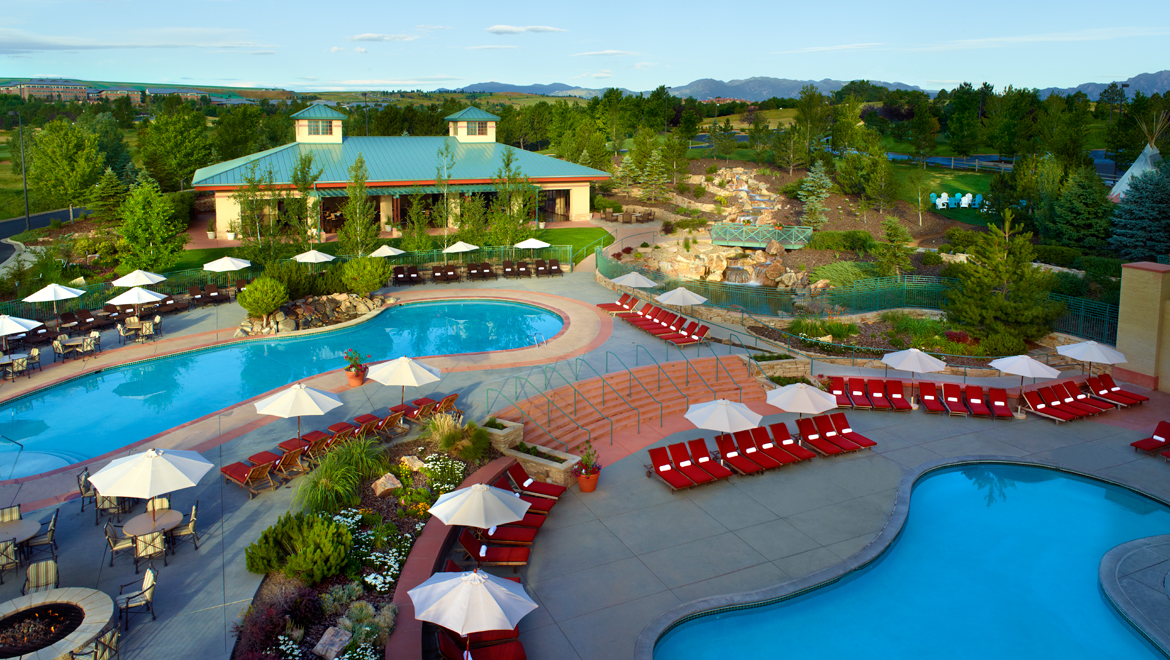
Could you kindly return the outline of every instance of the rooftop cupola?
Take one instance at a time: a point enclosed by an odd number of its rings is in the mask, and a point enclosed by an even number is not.
[[[454,137],[461,143],[479,143],[486,142],[490,143],[496,141],[496,125],[500,118],[478,108],[469,107],[445,118],[449,127],[449,136]]]
[[[346,116],[322,104],[314,104],[290,116],[295,120],[296,142],[313,143],[341,143],[343,138],[342,129],[342,123]]]

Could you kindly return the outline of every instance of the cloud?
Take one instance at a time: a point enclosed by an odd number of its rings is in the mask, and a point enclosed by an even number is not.
[[[414,29],[426,31],[433,30],[444,30],[451,29],[451,26],[437,25],[419,25]]]
[[[1170,35],[1170,28],[1115,27],[1090,29],[1068,32],[981,38],[957,40],[918,47],[909,47],[901,50],[912,52],[930,52],[981,49],[1044,43],[1057,43],[1103,41],[1107,40],[1165,36]]]
[[[420,35],[386,34],[365,33],[347,37],[347,40],[359,42],[376,42],[399,41],[412,41],[420,38]]]
[[[599,51],[585,52],[573,54],[574,57],[581,56],[599,56],[603,57],[616,56],[629,56],[640,55],[640,53],[632,51],[612,50]]]
[[[359,54],[365,54],[368,52],[367,49],[360,47],[356,47],[355,46],[354,51]]]
[[[518,47],[514,45],[483,45],[479,46],[468,46],[464,49],[471,50],[500,50],[517,49]]]
[[[333,46],[335,47],[328,48],[326,52],[336,53],[345,51],[345,48],[341,47]]]
[[[598,79],[602,79],[611,78],[613,75],[610,70],[604,70],[594,73],[585,73],[575,76],[570,77],[570,79],[579,79],[583,78]]]
[[[161,28],[134,32],[122,37],[110,37],[103,39],[91,39],[40,35],[8,28],[0,28],[0,53],[5,55],[45,52],[138,49],[244,49],[273,48],[268,44],[260,44],[244,39],[244,31],[239,29],[195,28]]]
[[[485,29],[490,33],[504,35],[509,34],[532,33],[542,33],[565,32],[569,30],[548,26],[521,26],[495,25]]]
[[[825,46],[818,46],[808,47],[792,50],[775,52],[770,54],[796,54],[801,53],[824,52],[841,51],[864,50],[882,46],[885,44],[879,43],[861,43],[857,44],[852,44]]]
[[[218,50],[211,50],[210,53],[224,53],[254,55],[274,55],[276,51],[268,50],[246,51],[231,49],[222,49]]]
[[[635,64],[634,63],[633,68],[637,70],[642,70],[657,67],[659,63],[651,62],[639,62]]]

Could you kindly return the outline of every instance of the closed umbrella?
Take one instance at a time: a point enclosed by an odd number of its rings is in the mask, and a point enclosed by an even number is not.
[[[713,401],[690,405],[684,417],[698,428],[729,433],[755,428],[759,426],[762,416],[743,404],[722,399],[718,399]]]
[[[203,270],[215,272],[231,272],[243,269],[251,266],[251,261],[226,256],[203,265]]]
[[[1089,364],[1088,374],[1092,375],[1092,363],[1116,364],[1128,362],[1123,354],[1107,345],[1100,344],[1094,341],[1088,341],[1080,343],[1057,347],[1058,353]]]
[[[612,280],[613,284],[621,286],[625,286],[633,288],[654,288],[659,286],[659,284],[635,271]]]
[[[4,349],[7,353],[7,336],[26,332],[43,324],[38,321],[5,315],[0,315],[0,334],[4,339]]]
[[[415,361],[406,356],[374,366],[368,373],[366,377],[388,386],[402,386],[402,399],[400,403],[404,404],[404,391],[406,386],[415,387],[439,381],[441,373],[439,369]]]
[[[89,478],[95,489],[104,496],[112,496],[148,499],[194,486],[214,466],[197,452],[193,451],[153,449],[114,460]]]
[[[449,492],[439,497],[429,509],[430,514],[451,526],[459,525],[486,529],[521,520],[531,505],[514,495],[516,493],[482,484],[475,484],[469,487]]]
[[[405,253],[404,251],[388,245],[382,245],[369,255],[372,257],[388,257],[397,256]]]
[[[538,606],[528,595],[521,584],[478,571],[470,572],[438,572],[407,593],[415,606],[415,619],[434,623],[462,635],[493,630],[510,630],[516,627],[521,619]],[[468,638],[467,651],[464,658],[470,659],[470,638]]]
[[[1022,406],[1022,392],[1024,377],[1039,378],[1055,378],[1061,375],[1059,371],[1026,355],[1020,355],[1001,358],[990,362],[989,366],[1007,374],[1020,375],[1021,379],[1020,384],[1021,394],[1020,399],[1021,403],[1018,407],[1018,413]]]
[[[835,396],[818,388],[805,383],[795,383],[767,392],[767,403],[787,412],[798,412],[802,417],[805,413],[813,415],[821,414],[837,407],[837,402]]]
[[[342,405],[340,399],[334,394],[310,388],[301,383],[296,383],[289,388],[255,403],[256,410],[260,414],[286,418],[297,416],[298,424],[298,437],[301,437],[301,416],[312,416],[321,415]]]
[[[128,274],[111,282],[112,285],[118,287],[136,287],[152,285],[166,280],[165,276],[141,270],[136,270]]]
[[[168,297],[167,295],[150,290],[135,287],[108,301],[108,303],[116,305],[135,305],[137,314],[139,305],[162,301]]]
[[[57,315],[56,301],[75,298],[84,294],[84,290],[67,287],[54,283],[39,290],[23,300],[26,302],[41,302],[52,301],[54,316]]]

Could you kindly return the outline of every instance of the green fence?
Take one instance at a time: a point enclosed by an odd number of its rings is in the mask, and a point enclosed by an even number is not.
[[[572,269],[572,246],[551,246],[543,249],[525,250],[509,247],[484,247],[472,252],[445,255],[441,250],[410,252],[386,259],[390,265],[425,266],[444,263],[490,262],[498,264],[505,260],[514,261],[540,259],[557,259],[565,272]],[[248,280],[263,274],[263,267],[254,266],[237,271],[220,273],[194,269],[163,273],[167,279],[148,288],[169,295],[186,294],[191,286],[214,284],[219,287],[232,287],[238,278]],[[86,292],[77,298],[56,302],[58,312],[99,309],[108,300],[122,293],[126,290],[105,282],[75,287]],[[44,321],[53,319],[53,303],[29,303],[17,300],[0,303],[0,314]],[[316,265],[318,269],[349,261],[354,256],[338,256],[326,265]]]
[[[1157,261],[1159,264],[1170,265],[1170,256],[1166,255],[1162,255],[1157,257]]]
[[[765,248],[773,239],[779,242],[787,249],[797,249],[804,246],[809,240],[813,231],[811,227],[797,226],[770,227],[766,226],[755,226],[721,222],[711,225],[709,229],[712,243],[716,244],[742,247]]]
[[[791,317],[800,315],[831,316],[865,313],[899,308],[942,309],[948,292],[957,280],[927,276],[903,276],[862,280],[850,286],[802,293],[783,291],[761,286],[669,278],[658,271],[649,271],[616,261],[596,250],[597,271],[610,280],[636,270],[668,289],[683,287],[708,299],[707,305],[727,309],[737,308],[760,316]],[[1053,330],[1110,344],[1116,343],[1118,307],[1089,299],[1050,294],[1051,298],[1067,304],[1068,314],[1053,323]]]

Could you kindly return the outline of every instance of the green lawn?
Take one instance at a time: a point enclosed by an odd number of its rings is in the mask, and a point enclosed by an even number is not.
[[[993,173],[953,170],[929,166],[925,171],[928,190],[938,194],[945,192],[952,197],[956,194],[963,195],[967,193],[987,195]],[[987,226],[988,215],[974,209],[950,208],[942,210],[935,210],[935,212],[949,219],[969,224]],[[901,185],[901,192],[898,198],[912,204],[916,202],[916,193],[907,183],[907,176],[918,166],[908,164],[890,163]]]
[[[569,228],[547,229],[539,231],[536,236],[540,240],[555,245],[571,245],[575,259],[575,263],[579,263],[584,257],[592,253],[592,249],[581,255],[576,254],[588,246],[608,246],[614,242],[613,236],[603,228],[595,227],[585,227],[581,228]],[[592,244],[604,238],[603,243]]]

